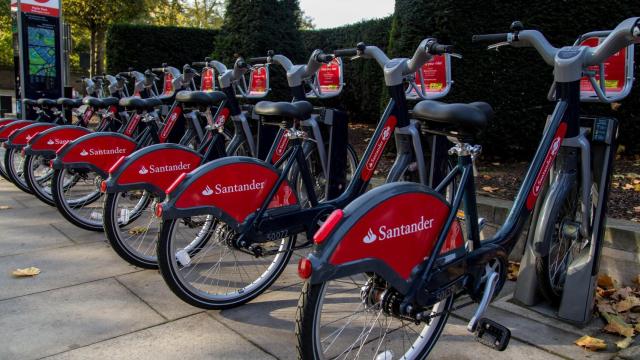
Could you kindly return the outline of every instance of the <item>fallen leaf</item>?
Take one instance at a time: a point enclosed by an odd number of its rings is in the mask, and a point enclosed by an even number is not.
[[[617,345],[618,349],[625,349],[629,347],[633,342],[633,338],[631,337],[626,337],[626,338],[617,342],[616,343],[616,347]]]
[[[481,188],[481,190],[489,193],[493,193],[498,190],[500,189],[498,188],[489,186],[485,186]]]
[[[596,292],[599,296],[603,298],[607,298],[614,294],[617,291],[614,289],[606,289],[606,290],[600,287],[597,287]]]
[[[615,312],[612,305],[608,302],[600,302],[596,304],[599,313],[604,316],[603,314],[605,313],[609,313],[614,314]]]
[[[620,316],[612,314],[606,313],[601,314],[606,320],[608,324],[604,328],[603,330],[610,333],[617,334],[627,337],[630,337],[634,335],[634,327],[624,321]]]
[[[502,164],[499,162],[492,162],[491,165],[495,166],[499,166]]]
[[[636,285],[640,285],[640,273],[638,276],[637,274],[633,281]],[[640,211],[640,207],[638,207],[639,210],[637,211]]]
[[[634,185],[628,183],[626,184],[621,188],[624,190],[633,190],[635,189]]]
[[[520,267],[520,263],[518,262],[513,261],[509,261],[507,277],[508,280],[512,281],[516,281],[518,277]]]
[[[621,180],[625,178],[625,175],[621,174],[614,174],[613,177],[613,179],[617,179]]]
[[[0,205],[0,210],[7,210],[12,208],[11,206],[5,205]]]
[[[627,298],[615,304],[615,309],[618,313],[622,312],[626,312],[630,310],[635,307],[640,306],[640,299],[634,296],[628,296]]]
[[[490,180],[493,178],[489,175],[486,175],[486,174],[481,177],[484,177],[482,178],[486,180]]]
[[[129,234],[134,235],[140,235],[146,233],[148,230],[148,228],[143,226],[136,226],[128,231]]]
[[[635,212],[640,212],[640,206],[637,206],[633,208]]]
[[[35,276],[39,274],[40,274],[41,270],[35,267],[28,267],[30,268],[17,269],[11,273],[17,277],[26,277]]]
[[[584,348],[591,351],[603,350],[607,348],[606,342],[604,340],[596,338],[591,337],[587,335],[584,336],[575,341],[575,344]]]
[[[614,282],[612,278],[610,276],[606,275],[599,275],[598,279],[597,280],[597,285],[602,288],[607,289],[614,288]]]
[[[611,105],[611,109],[614,111],[618,111],[622,105],[622,104],[618,102],[614,102],[609,105]],[[621,146],[621,147],[625,148],[622,146]],[[624,151],[623,149],[622,151]]]
[[[617,290],[615,292],[612,296],[615,300],[622,300],[628,298],[633,293],[633,289],[629,287],[625,287]]]

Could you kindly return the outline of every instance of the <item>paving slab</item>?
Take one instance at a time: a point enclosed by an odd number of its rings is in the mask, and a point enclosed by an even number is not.
[[[49,224],[38,224],[40,225],[22,226],[4,226],[0,232],[0,257],[17,254],[30,252],[30,251],[71,245],[74,243],[65,236],[57,231]]]
[[[133,272],[141,270],[128,264],[118,257],[109,246],[101,243],[95,244],[79,245],[46,250],[34,251],[24,254],[14,256],[2,257],[0,263],[0,300],[93,281]],[[17,268],[24,268],[34,266],[41,269],[41,274],[32,278],[14,278],[10,272]]]
[[[157,360],[168,359],[182,359],[272,359],[274,358],[236,334],[206,314],[202,313],[141,331],[112,339],[54,356],[47,359],[63,360],[86,359],[90,358],[101,359]]]
[[[128,290],[113,279],[108,279],[90,283],[7,300],[0,302],[0,328],[2,332],[0,339],[0,359],[34,359],[87,345],[162,323],[165,319],[147,306]]]
[[[205,310],[194,307],[184,302],[175,295],[167,286],[157,270],[146,270],[117,277],[117,280],[163,316],[169,320],[175,319],[202,312]]]
[[[75,243],[84,243],[101,242],[108,243],[106,236],[103,232],[99,232],[89,231],[80,228],[72,224],[65,219],[61,217],[61,220],[52,224],[52,225],[56,230]]]

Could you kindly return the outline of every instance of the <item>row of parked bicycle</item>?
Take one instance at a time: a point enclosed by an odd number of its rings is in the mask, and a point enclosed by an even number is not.
[[[85,98],[25,101],[38,114],[35,120],[0,119],[3,158],[0,174],[24,191],[53,206],[71,223],[90,231],[104,231],[113,249],[126,261],[142,268],[158,268],[170,289],[184,301],[207,310],[241,306],[269,288],[296,256],[299,274],[305,281],[298,307],[296,326],[299,356],[303,358],[424,358],[429,354],[444,328],[455,299],[465,296],[480,304],[468,327],[484,344],[499,350],[507,348],[510,330],[482,316],[489,302],[498,294],[506,278],[507,260],[553,169],[555,175],[573,169],[550,166],[571,156],[569,140],[585,135],[580,117],[580,100],[608,102],[626,97],[603,85],[606,73],[589,70],[623,51],[631,51],[640,38],[640,19],[631,17],[609,32],[596,34],[596,43],[555,48],[539,33],[514,22],[510,33],[474,36],[475,41],[491,41],[498,46],[534,47],[554,70],[554,85],[550,97],[557,103],[506,223],[493,238],[481,240],[482,224],[476,209],[473,163],[482,150],[474,141],[494,113],[489,103],[447,104],[433,100],[449,92],[452,48],[430,37],[421,42],[412,58],[389,59],[381,49],[363,44],[328,54],[316,49],[306,65],[294,65],[287,57],[270,52],[265,58],[237,59],[230,70],[215,59],[183,66],[182,72],[167,65],[141,73],[133,71],[81,80]],[[315,107],[307,99],[338,96],[343,87],[342,58],[374,59],[382,67],[390,99],[360,161],[349,142],[346,114],[336,109]],[[293,100],[284,102],[254,101],[269,93],[269,65],[283,66]],[[370,191],[370,182],[393,135],[397,155],[383,185]],[[562,293],[562,262],[548,255],[546,293],[551,301]],[[546,234],[558,228],[549,227],[540,236],[549,238],[548,249],[564,261],[571,251],[562,247],[565,238]],[[569,241],[584,242],[591,225],[582,223],[582,212],[567,215],[585,234]],[[587,181],[575,179],[570,188],[582,189]],[[158,91],[156,72],[164,75],[162,91]],[[592,86],[588,95],[579,85],[587,79]],[[421,100],[411,110],[406,100]],[[446,79],[436,86],[430,83],[433,78]],[[584,197],[571,200],[584,206]]]

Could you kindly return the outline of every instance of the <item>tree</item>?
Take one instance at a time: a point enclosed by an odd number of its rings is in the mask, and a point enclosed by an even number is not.
[[[0,64],[5,66],[9,66],[13,65],[13,52],[12,43],[13,39],[12,32],[11,18],[9,10],[10,2],[9,0],[0,0],[0,7],[3,9],[0,13]]]
[[[105,39],[106,32],[109,26],[115,23],[129,21],[136,18],[146,11],[144,0],[113,0],[105,1],[83,0],[65,0],[63,9],[66,20],[73,25],[80,27],[89,31],[90,35],[91,73],[93,75],[102,73],[104,69]]]

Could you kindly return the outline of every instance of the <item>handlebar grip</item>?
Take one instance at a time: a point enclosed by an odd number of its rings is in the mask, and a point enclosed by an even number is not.
[[[253,64],[262,63],[267,63],[269,58],[267,57],[254,57],[249,59],[249,63]]]
[[[335,56],[331,54],[327,54],[321,53],[316,56],[316,61],[324,63],[329,63],[334,60]]]
[[[429,49],[429,53],[433,55],[441,55],[443,54],[452,53],[454,49],[455,48],[451,45],[433,44]]]
[[[208,62],[193,62],[191,65],[193,66],[204,67],[208,66]]]
[[[334,56],[337,57],[348,57],[357,56],[358,54],[358,49],[356,48],[353,48],[349,49],[339,49],[334,51]]]
[[[472,42],[503,42],[508,41],[508,39],[509,33],[502,33],[498,34],[491,34],[477,35],[473,35],[472,40]]]
[[[165,68],[163,67],[161,68],[152,68],[151,71],[154,72],[164,72]]]

